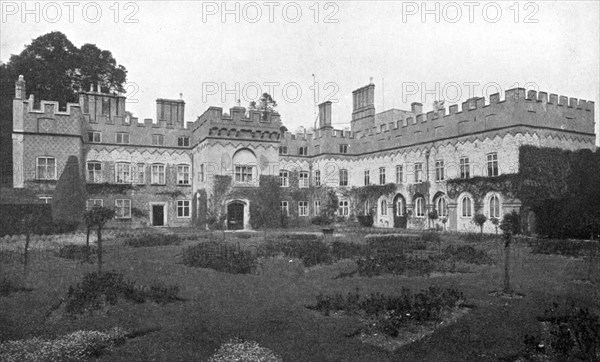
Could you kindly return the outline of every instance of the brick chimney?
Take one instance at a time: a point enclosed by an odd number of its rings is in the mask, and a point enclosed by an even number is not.
[[[331,129],[332,127],[331,116],[332,107],[332,103],[331,101],[327,101],[320,104],[319,105],[319,129]]]
[[[23,75],[19,75],[18,79],[15,83],[15,99],[19,99],[23,100],[26,99],[26,83]]]
[[[418,115],[421,114],[422,114],[423,108],[423,104],[418,102],[414,102],[412,103],[411,104],[411,112]]]

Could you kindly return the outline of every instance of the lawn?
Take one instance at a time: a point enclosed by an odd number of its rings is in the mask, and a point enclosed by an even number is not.
[[[592,266],[592,282],[581,282],[587,275],[589,267],[586,259],[556,255],[533,254],[526,242],[515,243],[512,253],[511,282],[520,298],[503,298],[490,293],[501,289],[504,269],[502,243],[492,235],[479,242],[467,242],[478,250],[485,250],[493,261],[489,264],[458,266],[461,273],[443,272],[412,276],[385,274],[368,277],[358,275],[339,277],[356,266],[351,260],[334,260],[330,263],[304,267],[300,261],[288,258],[268,258],[251,274],[233,274],[184,265],[182,261],[186,248],[208,241],[210,235],[187,230],[173,230],[182,237],[172,245],[153,244],[150,248],[127,242],[118,235],[104,244],[104,270],[117,272],[139,285],[178,285],[180,300],[164,304],[151,302],[137,303],[121,301],[100,311],[71,318],[57,316],[51,310],[68,292],[70,286],[80,283],[85,273],[96,271],[97,265],[58,257],[47,249],[56,248],[60,240],[39,244],[32,253],[27,283],[28,291],[18,291],[0,298],[0,342],[37,336],[53,338],[84,329],[104,331],[116,327],[147,332],[105,352],[97,359],[101,361],[205,361],[224,343],[233,338],[255,341],[289,361],[486,361],[509,360],[523,350],[525,335],[540,335],[540,324],[536,319],[554,302],[575,304],[600,314],[600,268],[597,261]],[[306,307],[315,304],[317,295],[354,292],[364,295],[380,292],[389,295],[399,295],[404,287],[416,292],[433,286],[460,290],[470,310],[452,323],[443,324],[428,336],[393,351],[376,347],[347,336],[361,327],[361,318],[351,315],[325,316]],[[246,233],[240,234],[216,232],[213,237],[233,244],[241,250],[255,250],[265,243],[263,233]],[[14,246],[2,245],[0,274],[18,280],[23,274],[23,266],[10,251]],[[441,242],[427,242],[427,250],[414,250],[413,255],[439,254],[447,247],[467,244],[460,235],[441,233]],[[355,232],[335,236],[335,240],[365,244],[365,232]],[[266,236],[271,240],[289,239],[290,231],[275,231]]]

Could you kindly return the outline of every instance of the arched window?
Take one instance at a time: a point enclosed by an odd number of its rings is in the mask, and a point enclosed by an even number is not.
[[[439,197],[437,200],[436,204],[436,208],[438,215],[440,218],[447,217],[448,213],[447,206],[447,202],[445,197]]]
[[[385,200],[381,200],[381,212],[380,212],[382,216],[388,215],[387,214],[387,201]]]
[[[489,200],[489,217],[492,218],[499,218],[500,216],[500,203],[499,199],[497,195],[492,195]]]
[[[402,197],[398,197],[396,204],[396,216],[404,216],[404,201]]]
[[[472,201],[470,197],[468,196],[464,196],[462,200],[461,207],[462,205],[462,214],[461,212],[462,217],[472,217]]]
[[[415,212],[417,217],[424,217],[425,215],[424,205],[424,201],[423,197],[418,197],[415,201]]]

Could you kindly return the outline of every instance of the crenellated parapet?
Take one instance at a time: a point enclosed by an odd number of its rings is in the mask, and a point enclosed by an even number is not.
[[[273,142],[278,142],[281,137],[281,122],[280,115],[276,112],[263,112],[256,110],[246,110],[246,107],[231,107],[229,113],[223,113],[222,107],[209,107],[193,124],[191,128],[192,133],[193,143],[197,144],[207,139],[238,139]]]

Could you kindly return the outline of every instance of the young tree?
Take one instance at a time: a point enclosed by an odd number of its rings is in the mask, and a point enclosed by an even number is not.
[[[513,291],[510,285],[510,251],[511,243],[513,236],[520,233],[520,215],[513,210],[510,214],[505,214],[502,221],[499,226],[503,233],[503,237],[505,241],[504,249],[505,251],[504,277],[503,290],[504,293],[509,294]]]
[[[36,220],[33,214],[27,214],[22,221],[24,228],[26,232],[26,238],[23,257],[24,265],[23,287],[27,287],[28,271],[29,253],[29,249],[31,238],[31,231],[35,226]]]
[[[339,207],[339,200],[334,190],[330,188],[327,192],[326,202],[322,211],[323,216],[324,216],[329,220],[333,221],[335,217],[335,215]]]
[[[495,230],[496,236],[498,233],[498,228],[500,221],[498,218],[492,217],[491,219],[490,217],[490,222],[495,226]]]
[[[473,218],[473,222],[480,227],[480,241],[482,240],[483,230],[484,225],[487,220],[487,218],[484,214],[478,213],[479,214],[475,214]]]
[[[98,273],[102,273],[102,238],[101,233],[103,228],[107,222],[114,218],[115,214],[115,210],[114,209],[101,206],[95,204],[90,210],[86,212],[84,217],[86,221],[86,225],[97,226],[97,241]],[[87,241],[89,242],[89,236]]]

